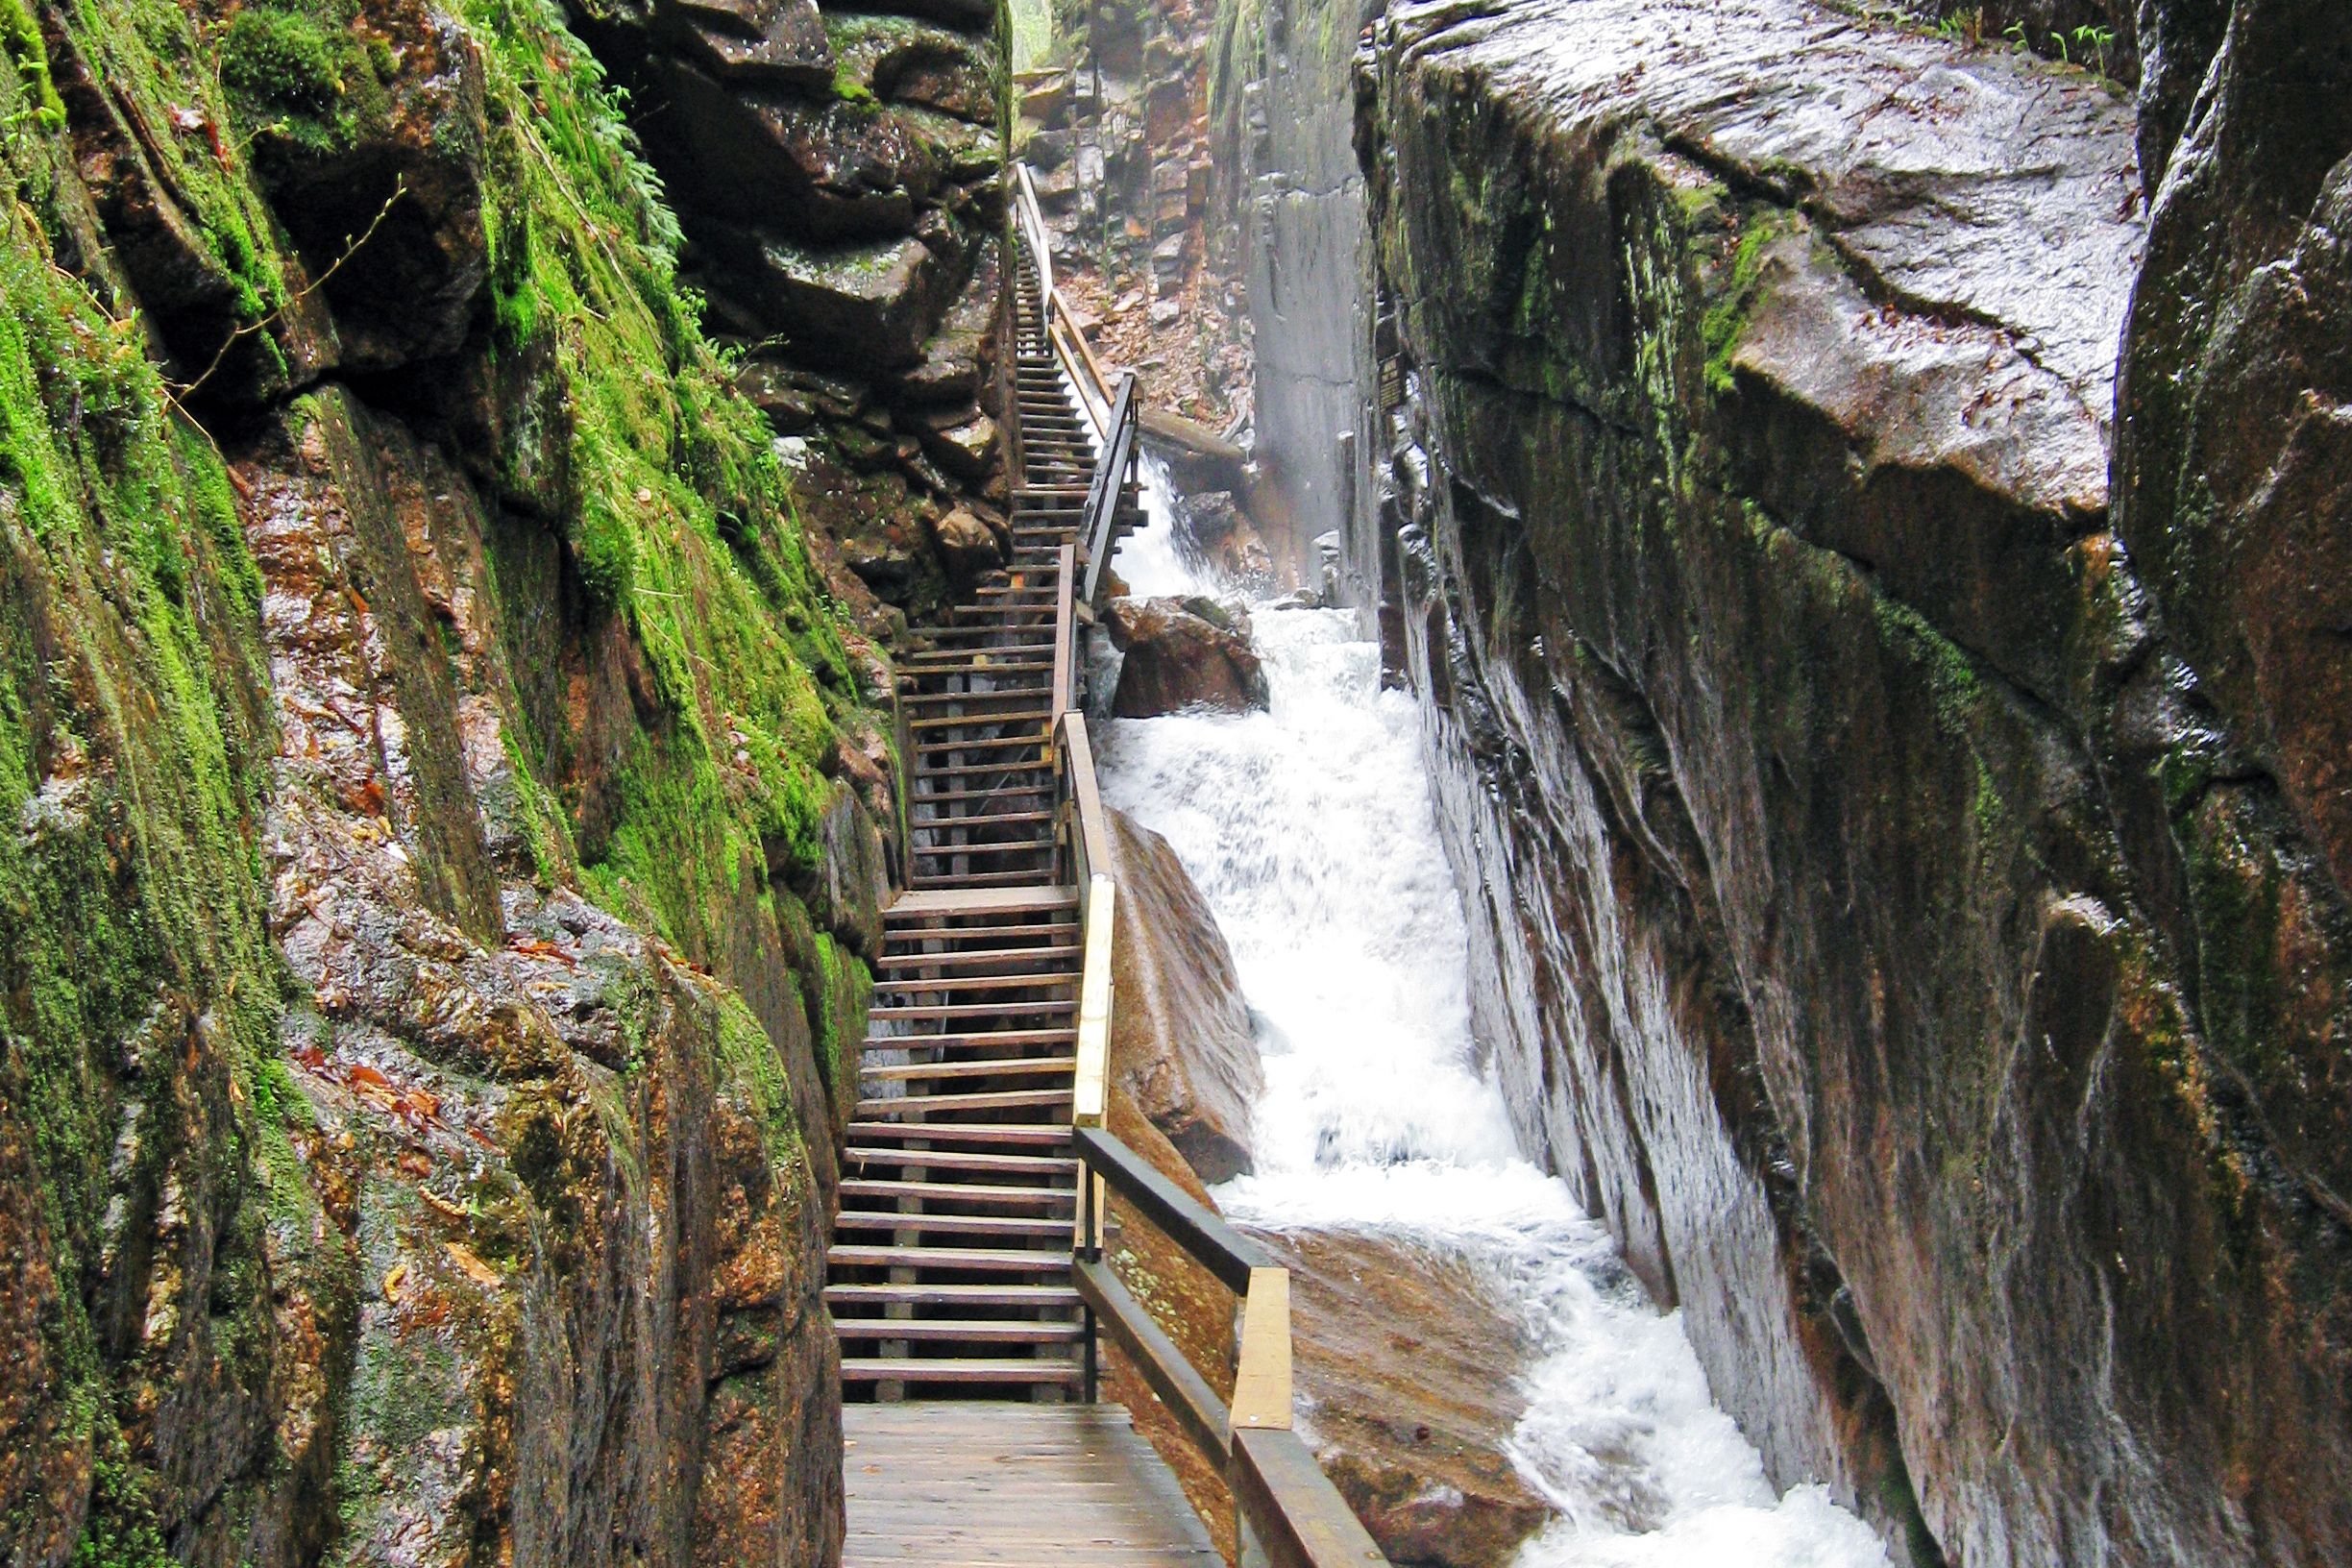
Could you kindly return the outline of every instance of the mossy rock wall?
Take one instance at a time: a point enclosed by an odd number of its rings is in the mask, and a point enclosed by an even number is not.
[[[893,811],[889,744],[870,706],[889,678],[824,587],[771,436],[676,277],[678,233],[588,51],[535,3],[177,6],[155,0],[80,0],[6,14],[0,339],[0,1251],[14,1286],[0,1311],[0,1558],[12,1563],[830,1561],[841,1533],[836,1355],[821,1300],[844,1071],[861,1037]]]

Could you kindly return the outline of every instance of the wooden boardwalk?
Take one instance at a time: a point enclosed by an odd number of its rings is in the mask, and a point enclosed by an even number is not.
[[[1115,1406],[967,1401],[850,1405],[845,1409],[847,1525],[844,1568],[901,1568],[905,1565],[1003,1565],[1007,1568],[1215,1568],[1220,1558],[1167,1468]]]
[[[1098,1335],[1106,1332],[1177,1420],[1185,1441],[1229,1478],[1244,1562],[1275,1568],[1385,1568],[1385,1560],[1293,1429],[1288,1274],[1274,1258],[1192,1199],[1106,1129],[1117,884],[1082,702],[1083,638],[1110,586],[1106,567],[1122,532],[1137,524],[1135,377],[1123,375],[1115,397],[1051,282],[1049,240],[1023,168],[998,375],[1011,477],[1007,559],[900,660],[896,722],[908,788],[903,887],[887,910],[824,1292],[843,1349],[848,1568],[892,1564],[1213,1568],[1219,1556],[1173,1475],[1117,1407],[1097,1404]],[[1240,1311],[1229,1408],[1108,1266],[1105,1206],[1112,1193],[1231,1288]]]

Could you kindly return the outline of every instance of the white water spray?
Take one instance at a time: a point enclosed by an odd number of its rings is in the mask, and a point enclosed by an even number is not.
[[[1266,1092],[1255,1111],[1256,1173],[1217,1189],[1219,1203],[1236,1220],[1272,1231],[1344,1231],[1375,1235],[1435,1255],[1521,1315],[1543,1351],[1523,1384],[1528,1406],[1509,1442],[1513,1463],[1557,1517],[1521,1552],[1518,1568],[1883,1568],[1887,1558],[1873,1531],[1812,1485],[1776,1497],[1754,1450],[1713,1402],[1676,1313],[1658,1313],[1629,1276],[1605,1231],[1517,1150],[1496,1083],[1482,1071],[1468,1020],[1466,935],[1459,896],[1438,841],[1411,698],[1379,689],[1378,647],[1359,637],[1352,613],[1250,606],[1271,690],[1271,713],[1113,721],[1104,732],[1103,788],[1110,802],[1164,835],[1204,894],[1232,949],[1265,1051]],[[1179,560],[1162,476],[1146,472],[1153,527],[1121,547],[1118,570],[1138,594],[1221,592]]]

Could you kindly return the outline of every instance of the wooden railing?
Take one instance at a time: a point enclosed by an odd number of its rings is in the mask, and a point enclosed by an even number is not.
[[[1053,751],[1059,772],[1058,874],[1079,892],[1081,968],[1073,1114],[1075,1151],[1084,1164],[1074,1239],[1076,1284],[1086,1310],[1085,1397],[1097,1397],[1099,1336],[1107,1333],[1172,1413],[1188,1441],[1228,1477],[1243,1568],[1385,1568],[1386,1559],[1293,1430],[1288,1272],[1271,1254],[1169,1181],[1106,1127],[1113,988],[1113,943],[1118,906],[1110,832],[1077,690],[1077,637],[1101,594],[1136,457],[1139,406],[1134,374],[1121,373],[1115,392],[1051,281],[1044,228],[1028,168],[1017,165],[1016,225],[1037,259],[1049,338],[1102,446],[1075,544],[1060,547],[1055,621]],[[1104,1257],[1106,1213],[1114,1193],[1133,1216],[1162,1232],[1235,1293],[1239,1303],[1233,1400],[1227,1405],[1115,1273]]]
[[[1099,608],[1110,559],[1115,548],[1119,517],[1136,454],[1139,424],[1135,376],[1125,373],[1112,409],[1085,511],[1083,538],[1087,553],[1086,572],[1082,601],[1091,609]]]

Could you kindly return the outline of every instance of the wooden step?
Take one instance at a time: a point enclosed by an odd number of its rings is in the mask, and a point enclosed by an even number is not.
[[[1044,1000],[999,999],[970,1004],[925,1004],[903,1006],[877,1006],[870,1009],[870,1018],[876,1022],[955,1017],[983,1017],[997,1014],[1073,1014],[1078,1006],[1075,997]]]
[[[997,856],[1015,852],[1036,854],[1051,849],[1055,841],[1049,836],[1018,840],[992,840],[965,844],[918,844],[912,847],[911,854],[918,858],[937,859],[950,856],[976,855]],[[951,823],[923,824],[926,828],[952,827]],[[992,871],[984,874],[997,874]]]
[[[1044,782],[1037,786],[1024,786],[1008,783],[997,787],[1003,789],[1038,787],[1053,788],[1054,768],[1041,757],[1034,759],[1009,758],[963,764],[926,763],[919,770],[918,778],[928,779],[987,775],[1007,779],[1020,775],[1034,775]]]
[[[1031,708],[1008,712],[973,715],[949,715],[908,721],[910,731],[930,732],[960,727],[1018,723],[1042,723],[1057,716],[1050,708]],[[1035,694],[1014,694],[1034,700]]]
[[[948,816],[914,820],[910,825],[913,830],[945,826],[967,827],[994,824],[1050,822],[1059,815],[1051,810],[1003,813],[978,813],[967,816]],[[928,803],[929,797],[919,796],[910,801],[911,807]]]
[[[910,806],[965,801],[982,801],[1028,797],[1046,797],[1053,795],[1055,789],[1049,784],[1041,783],[1030,785],[1015,785],[996,788],[966,789],[950,789],[916,794],[909,798]]]
[[[920,1384],[1075,1385],[1083,1382],[1083,1369],[1075,1363],[1054,1360],[871,1359],[844,1358],[840,1365],[844,1383],[898,1382]]]
[[[987,888],[1015,885],[1035,880],[1040,873],[1051,870],[1048,865],[1035,868],[979,871],[914,873],[908,880],[916,891],[933,891],[954,887]],[[957,852],[951,849],[916,851],[918,855],[944,856]]]
[[[905,695],[901,699],[905,706],[929,708],[954,703],[961,704],[1024,701],[1034,702],[1044,689],[1043,683],[1031,682],[1009,688],[939,693],[920,693]],[[970,716],[971,722],[998,722],[1017,715],[990,713]],[[946,722],[942,720],[924,720],[916,723],[934,723]],[[982,672],[966,672],[976,676]]]
[[[845,1171],[879,1166],[901,1169],[923,1168],[977,1174],[999,1174],[1011,1177],[1074,1178],[1080,1162],[1071,1157],[1032,1154],[991,1153],[960,1149],[914,1149],[852,1146],[842,1157]],[[1067,1189],[1007,1186],[1001,1188],[982,1185],[978,1190],[1071,1195]],[[848,1182],[868,1178],[845,1177],[844,1194],[849,1194]]]
[[[863,1081],[934,1082],[982,1078],[1042,1076],[1058,1073],[1075,1074],[1075,1057],[992,1057],[954,1062],[886,1064],[862,1067],[861,1076]]]
[[[1009,1215],[948,1214],[857,1211],[839,1213],[835,1231],[905,1233],[1020,1238],[1066,1238],[1072,1234],[1073,1222],[1067,1218],[1057,1219]]]
[[[1081,975],[1074,969],[1062,970],[991,974],[969,974],[919,977],[877,977],[875,984],[876,993],[899,994],[1012,990],[1077,986]]]
[[[897,673],[902,676],[927,677],[934,676],[991,676],[1010,673],[1049,672],[1055,668],[1051,659],[1000,660],[991,659],[984,663],[973,663],[971,655],[957,655],[953,662],[943,661],[919,664],[901,663]],[[950,693],[938,695],[947,697],[962,695]],[[1043,683],[1033,683],[1041,690]]]
[[[1025,962],[1052,961],[1076,964],[1083,950],[1075,945],[1041,945],[1043,946],[967,949],[942,953],[904,952],[887,949],[875,962],[878,968],[932,967],[946,968],[971,968]],[[1052,928],[1068,933],[1072,927]]]
[[[967,897],[937,892],[925,894],[902,894],[883,911],[886,923],[973,913],[1026,912],[1076,909],[1079,899],[1075,888],[1048,886],[1020,890],[976,890]]]
[[[910,1267],[932,1270],[1019,1275],[1049,1275],[1069,1270],[1072,1256],[1066,1247],[1058,1252],[1046,1249],[882,1245],[878,1244],[836,1243],[828,1249],[828,1262],[845,1267]]]
[[[1020,1307],[1046,1310],[1076,1307],[1080,1298],[1073,1286],[1002,1284],[953,1284],[863,1283],[826,1286],[824,1295],[829,1305],[885,1305]]]
[[[913,1199],[1034,1210],[1074,1207],[1076,1195],[1074,1188],[1043,1188],[1027,1186],[868,1179],[844,1178],[840,1189],[845,1202],[852,1198],[880,1202]]]
[[[859,1100],[854,1114],[863,1120],[918,1113],[926,1117],[941,1115],[1018,1109],[1040,1109],[1069,1104],[1074,1094],[1069,1085],[1039,1089],[901,1096]]]
[[[1058,1343],[1083,1339],[1085,1327],[1078,1321],[1002,1319],[908,1319],[849,1317],[834,1319],[838,1336],[845,1339],[954,1343]]]
[[[916,1123],[870,1120],[850,1123],[845,1136],[852,1141],[916,1138],[925,1142],[984,1147],[1000,1144],[1010,1148],[1066,1146],[1072,1132],[1066,1122]]]
[[[1066,1043],[1075,1040],[1075,1028],[1025,1029],[915,1035],[873,1036],[862,1041],[861,1051],[877,1051],[923,1046],[943,1049],[1007,1049]]]
[[[1041,729],[1022,735],[954,741],[931,742],[917,742],[913,748],[919,754],[935,755],[960,751],[1018,748],[1041,746],[1047,737]]]

